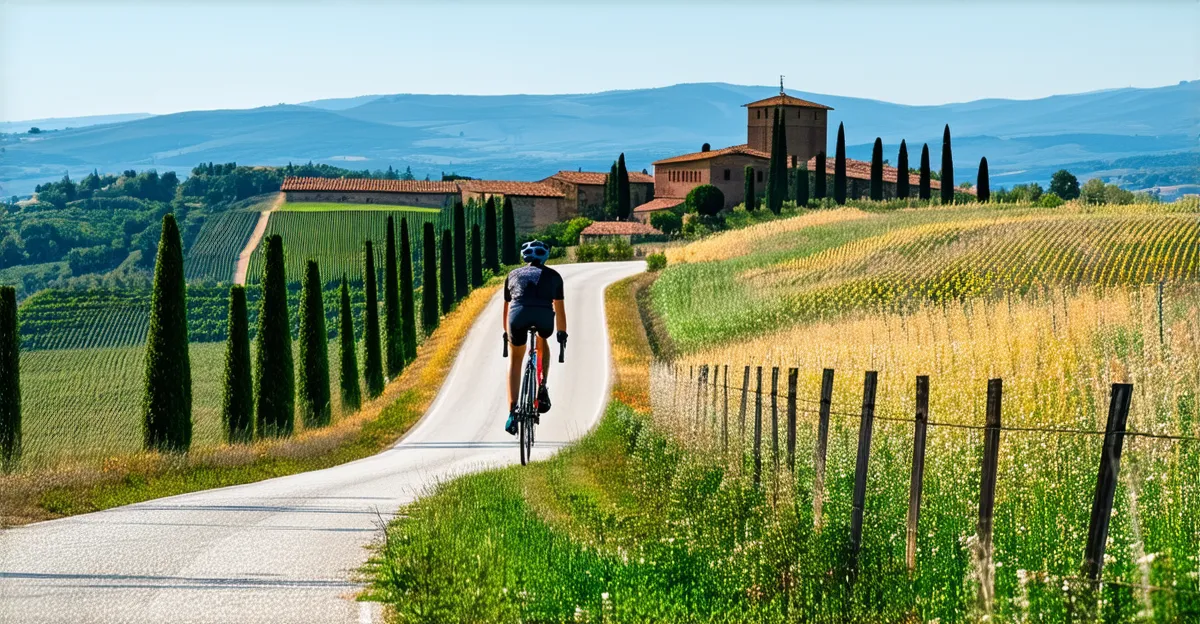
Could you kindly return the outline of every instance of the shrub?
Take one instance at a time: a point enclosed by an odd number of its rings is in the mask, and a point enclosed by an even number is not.
[[[652,213],[650,217],[650,224],[667,236],[673,236],[680,233],[682,225],[682,218],[678,213],[673,210],[665,210]]]
[[[1049,208],[1055,208],[1064,204],[1066,202],[1059,196],[1053,192],[1044,193],[1040,198],[1039,203],[1042,207]]]
[[[704,184],[691,189],[686,198],[684,204],[686,212],[709,216],[717,215],[724,207],[724,195],[717,187],[710,184]]]
[[[661,253],[653,253],[646,256],[647,270],[653,272],[659,271],[666,267],[667,261],[665,254]]]
[[[163,216],[161,235],[156,260],[145,361],[145,392],[143,396],[144,444],[147,449],[165,451],[186,451],[190,445],[192,434],[192,393],[188,345],[187,300],[181,237],[173,213]]]

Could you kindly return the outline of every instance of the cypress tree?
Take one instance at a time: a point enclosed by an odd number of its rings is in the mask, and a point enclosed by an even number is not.
[[[744,191],[745,199],[744,201],[747,211],[754,211],[757,207],[757,201],[754,177],[754,171],[751,165],[744,166]]]
[[[6,471],[13,470],[20,457],[22,444],[21,401],[19,370],[19,360],[20,340],[15,287],[9,286],[0,286],[0,466]]]
[[[779,109],[777,106],[773,111],[772,140],[766,187],[766,206],[772,212],[778,215],[781,210],[784,196],[780,189],[786,189],[786,178],[782,175],[786,167],[784,149],[782,141],[782,126],[779,116]]]
[[[305,426],[309,428],[327,426],[331,419],[331,397],[328,355],[328,339],[322,295],[322,283],[317,262],[309,259],[306,266],[306,271],[300,303],[299,351],[301,363],[299,374],[301,393],[301,412]]]
[[[163,218],[162,231],[157,253],[145,357],[145,388],[142,405],[144,424],[144,447],[150,450],[171,451],[186,451],[190,445],[192,434],[192,391],[188,345],[187,300],[181,237],[173,214],[168,213]]]
[[[440,315],[438,293],[437,248],[436,237],[433,224],[426,222],[423,227],[423,253],[422,262],[423,266],[422,301],[422,327],[425,335],[431,334],[438,325]]]
[[[254,397],[246,296],[245,287],[241,285],[233,285],[230,290],[228,318],[228,334],[225,357],[224,388],[222,411],[222,420],[226,441],[230,443],[247,443],[253,438],[253,405]]]
[[[509,266],[517,264],[519,260],[516,237],[515,226],[515,218],[511,198],[505,197],[503,202],[502,217],[501,256],[503,264]]]
[[[488,197],[485,207],[484,238],[484,250],[485,254],[486,268],[490,269],[494,274],[499,274],[499,255],[497,223],[495,202],[493,197]]]
[[[454,257],[455,301],[463,300],[467,295],[470,288],[468,280],[467,249],[465,214],[465,210],[462,202],[456,202],[454,207],[453,220],[454,231],[453,235]]]
[[[617,168],[617,216],[618,220],[628,220],[631,209],[631,202],[629,180],[628,172],[626,168],[625,158],[623,152],[619,156]]]
[[[378,310],[378,296],[376,284],[376,275],[372,242],[368,239],[364,244],[364,293],[365,297],[364,326],[364,367],[363,371],[367,398],[375,398],[382,393],[384,386],[384,377],[380,341],[380,332]]]
[[[837,204],[844,205],[846,201],[847,188],[846,171],[845,141],[843,124],[839,123],[835,157],[834,190],[834,198]]]
[[[827,197],[827,160],[825,152],[822,149],[815,158],[814,183],[814,198],[820,200]]]
[[[941,173],[940,181],[941,191],[941,199],[943,204],[951,204],[954,200],[954,177],[951,146],[950,130],[946,123],[943,135]]]
[[[809,199],[809,176],[806,162],[802,164],[797,168],[796,193],[795,198],[798,208],[803,208],[807,206]]]
[[[604,211],[606,218],[611,219],[615,219],[617,214],[617,197],[618,173],[617,162],[613,161],[608,176],[606,177]]]
[[[976,189],[978,201],[984,203],[988,202],[990,198],[990,184],[988,168],[986,157],[982,157],[980,161],[977,177]]]
[[[443,230],[441,241],[440,274],[441,309],[442,314],[447,314],[451,311],[456,300],[455,296],[452,253],[453,254],[451,234],[449,230]]]
[[[471,283],[473,288],[477,288],[483,285],[483,276],[482,272],[483,266],[483,262],[481,244],[480,238],[481,232],[478,224],[473,224],[471,235]]]
[[[883,198],[883,144],[879,136],[874,143],[870,174],[870,199],[874,201],[881,201]]]
[[[405,362],[410,362],[415,359],[417,342],[415,316],[414,272],[410,233],[406,218],[401,218],[400,305],[402,317],[402,327],[404,356]]]
[[[294,427],[295,395],[295,376],[288,308],[283,242],[281,236],[277,234],[267,238],[264,254],[264,271],[261,283],[262,291],[255,344],[256,434],[261,437],[275,437],[291,435]]]
[[[897,198],[902,199],[907,199],[910,193],[909,186],[909,171],[908,156],[906,142],[902,140],[897,161]]]
[[[344,273],[341,282],[340,301],[339,330],[341,363],[340,370],[340,388],[341,408],[344,415],[357,411],[361,405],[361,396],[358,378],[358,370],[352,310],[347,279]]]
[[[387,378],[395,378],[404,366],[404,347],[401,326],[401,315],[398,278],[397,250],[393,215],[389,215],[387,219],[385,249],[385,269],[383,289],[384,293],[384,355]]]
[[[920,164],[919,181],[919,199],[927,201],[931,198],[931,181],[929,150],[927,144],[923,144]]]

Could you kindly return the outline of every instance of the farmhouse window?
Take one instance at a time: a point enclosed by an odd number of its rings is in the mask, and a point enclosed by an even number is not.
[[[758,182],[762,183],[763,179],[763,172],[760,170],[756,172],[757,183]]]
[[[725,181],[729,181],[731,178],[731,173],[730,169],[726,168],[723,172],[723,177]]]

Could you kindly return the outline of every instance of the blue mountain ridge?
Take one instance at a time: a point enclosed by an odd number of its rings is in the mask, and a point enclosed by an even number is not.
[[[400,94],[318,100],[302,105],[278,105],[251,109],[193,111],[30,135],[4,135],[0,147],[0,194],[28,194],[36,184],[70,174],[77,178],[96,168],[106,172],[153,167],[185,174],[195,164],[208,161],[268,165],[315,161],[356,169],[410,166],[419,175],[451,172],[486,178],[539,179],[561,169],[604,170],[623,151],[632,170],[649,169],[657,158],[698,150],[703,142],[718,147],[745,142],[745,103],[778,93],[778,88],[702,83],[586,94],[477,96]],[[1200,131],[1200,80],[1151,89],[1126,88],[1029,100],[993,99],[933,106],[912,106],[867,99],[792,91],[793,95],[832,106],[829,135],[831,155],[838,123],[845,123],[849,156],[866,159],[876,136],[882,137],[890,161],[901,139],[906,139],[915,164],[922,143],[929,143],[934,162],[939,161],[942,126],[948,123],[954,136],[955,163],[960,172],[974,171],[980,156],[986,156],[997,184],[1047,180],[1044,172],[1059,164],[1109,161],[1124,157],[1197,150]]]

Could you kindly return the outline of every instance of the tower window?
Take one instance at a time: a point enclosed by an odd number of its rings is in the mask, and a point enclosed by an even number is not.
[[[814,111],[813,115],[813,119],[816,120],[818,119],[818,112]]]
[[[756,173],[757,182],[761,183],[763,180],[763,172],[759,169]]]
[[[723,170],[723,179],[728,182],[731,178],[731,170],[727,168]]]

